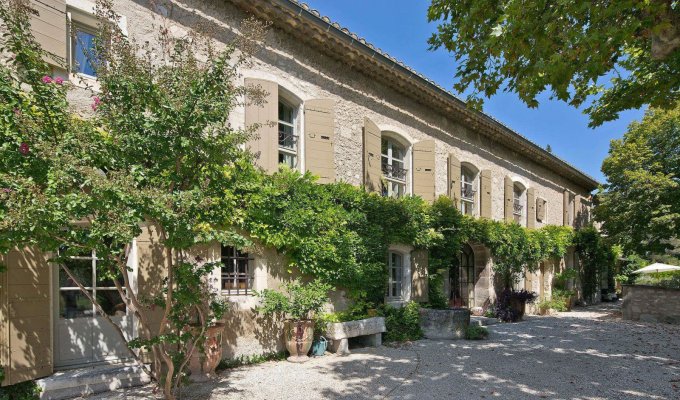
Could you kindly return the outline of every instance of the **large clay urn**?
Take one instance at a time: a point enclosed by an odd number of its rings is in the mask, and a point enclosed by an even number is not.
[[[203,346],[203,352],[198,348],[193,349],[191,360],[189,362],[190,380],[193,382],[204,382],[210,380],[216,376],[215,370],[222,357],[222,333],[225,327],[225,323],[218,323],[207,328],[205,332],[205,340]]]
[[[309,358],[307,355],[311,348],[313,342],[314,328],[314,321],[308,320],[295,321],[289,320],[284,322],[284,338],[287,349],[290,355],[287,361],[296,362],[306,362]]]

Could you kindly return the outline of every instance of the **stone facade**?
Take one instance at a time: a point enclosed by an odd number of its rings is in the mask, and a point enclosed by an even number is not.
[[[623,301],[622,310],[623,318],[629,320],[647,322],[658,322],[674,324],[680,324],[680,289],[670,289],[650,286],[630,285],[623,285],[622,289]]]

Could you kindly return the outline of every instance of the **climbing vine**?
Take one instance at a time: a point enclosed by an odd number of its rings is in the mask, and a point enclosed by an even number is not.
[[[608,277],[612,277],[617,256],[616,248],[609,245],[605,242],[599,232],[593,227],[586,227],[577,231],[575,235],[574,241],[579,257],[579,276],[583,293],[583,298],[588,299],[592,299],[596,294],[603,275],[606,271]]]

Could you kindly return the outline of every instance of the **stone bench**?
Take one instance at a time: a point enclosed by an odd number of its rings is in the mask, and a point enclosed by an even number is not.
[[[349,343],[348,339],[356,337],[367,336],[368,345],[376,347],[381,346],[382,342],[382,333],[386,331],[384,317],[374,317],[365,319],[345,322],[333,323],[328,324],[325,337],[332,341],[330,347],[330,351],[340,355],[349,353]]]

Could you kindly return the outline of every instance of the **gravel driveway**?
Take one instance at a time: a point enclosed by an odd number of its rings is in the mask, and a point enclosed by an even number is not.
[[[272,362],[223,372],[217,382],[186,388],[184,399],[383,399],[589,399],[680,399],[680,326],[621,321],[616,306],[602,305],[549,317],[528,317],[524,322],[513,324],[500,324],[489,327],[490,337],[484,341],[441,341],[423,340],[397,348],[384,346],[377,349],[357,349],[345,357],[327,356],[304,363]],[[95,397],[99,399],[149,399],[149,387]]]

